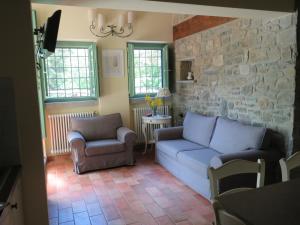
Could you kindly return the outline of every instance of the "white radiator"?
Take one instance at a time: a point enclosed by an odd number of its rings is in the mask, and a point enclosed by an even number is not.
[[[52,114],[48,116],[50,127],[51,150],[51,154],[55,155],[68,153],[72,151],[68,143],[67,138],[67,132],[69,131],[71,118],[74,117],[91,117],[95,115],[97,113],[93,112],[80,112],[78,113],[56,114]]]
[[[144,137],[142,129],[142,116],[146,115],[147,113],[151,113],[151,109],[150,111],[149,107],[136,107],[138,108],[133,108],[134,122],[134,131],[136,132],[137,136],[137,143],[144,143]],[[147,128],[147,135],[149,136],[148,139],[152,139],[154,129],[157,129],[161,127],[158,125],[148,125]],[[157,113],[159,114],[163,114],[164,110],[164,106],[165,107],[165,114],[168,115],[169,115],[169,106],[168,105],[159,107],[158,108]]]

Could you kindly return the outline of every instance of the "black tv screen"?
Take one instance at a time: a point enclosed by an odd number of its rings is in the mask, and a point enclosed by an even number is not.
[[[54,53],[55,51],[57,39],[58,32],[61,14],[61,10],[56,10],[51,17],[49,17],[45,25],[44,30],[43,46],[43,50],[47,50],[49,52]]]

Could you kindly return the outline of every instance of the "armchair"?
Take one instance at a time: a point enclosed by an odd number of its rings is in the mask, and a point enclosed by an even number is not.
[[[133,149],[136,139],[136,134],[131,130],[122,126],[122,121],[120,113],[88,118],[71,118],[71,129],[68,134],[68,140],[72,150],[72,158],[75,172],[79,174],[88,171],[115,167],[125,165],[134,165]]]

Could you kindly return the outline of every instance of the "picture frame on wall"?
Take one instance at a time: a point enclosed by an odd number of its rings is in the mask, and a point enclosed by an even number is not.
[[[124,75],[124,50],[120,49],[103,49],[102,52],[102,63],[103,73],[104,77],[123,77]]]

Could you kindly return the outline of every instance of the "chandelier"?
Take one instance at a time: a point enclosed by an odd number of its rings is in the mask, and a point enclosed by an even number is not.
[[[129,11],[128,13],[127,11],[127,19],[125,14],[123,13],[118,16],[118,23],[116,24],[105,25],[105,17],[100,13],[97,14],[95,10],[89,10],[88,13],[89,23],[89,27],[90,31],[94,36],[104,38],[110,36],[115,36],[123,38],[129,37],[133,32],[133,12]]]

